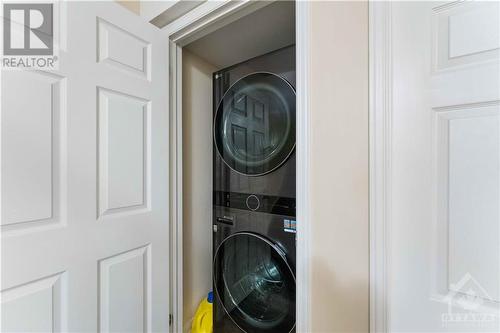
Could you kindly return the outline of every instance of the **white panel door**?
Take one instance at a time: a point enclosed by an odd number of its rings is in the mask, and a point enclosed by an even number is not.
[[[169,312],[168,143],[168,48],[167,41],[156,28],[114,2],[86,2],[59,3],[62,36],[64,41],[60,54],[60,68],[55,71],[2,71],[1,174],[1,331],[9,332],[167,332]]]
[[[500,71],[499,63],[500,41],[500,2],[392,2],[390,16],[391,32],[392,80],[391,158],[389,219],[388,302],[388,327],[391,332],[465,332],[499,331],[500,283]]]

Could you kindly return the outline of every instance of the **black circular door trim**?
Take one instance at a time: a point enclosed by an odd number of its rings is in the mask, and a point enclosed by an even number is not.
[[[241,175],[253,177],[261,176],[270,173],[274,171],[283,165],[290,157],[295,150],[296,146],[296,141],[295,139],[293,145],[288,153],[277,165],[272,168],[261,173],[252,174],[248,174],[237,170],[227,162],[221,153],[218,146],[217,141],[217,132],[216,134],[218,116],[221,105],[224,100],[226,96],[236,84],[248,77],[253,75],[260,74],[266,74],[271,75],[278,78],[287,84],[290,88],[294,95],[296,95],[296,91],[292,84],[282,77],[281,76],[271,72],[262,71],[252,72],[253,73],[248,74],[234,82],[226,91],[223,95],[218,104],[216,110],[214,117],[213,126],[213,134],[214,144],[217,152],[224,164],[230,168],[233,171]]]
[[[217,286],[216,275],[216,262],[219,251],[222,246],[229,240],[237,236],[244,235],[254,237],[264,242],[268,245],[281,257],[289,271],[293,279],[294,283],[296,283],[296,278],[293,270],[290,266],[283,250],[276,244],[272,242],[266,238],[258,234],[250,232],[238,232],[225,238],[217,247],[214,254],[213,258],[213,283],[216,288],[213,288],[218,299],[221,300]],[[220,301],[220,303],[224,311],[231,320],[242,332],[247,333],[247,331],[240,326],[237,322],[231,315],[225,307],[224,302]],[[295,329],[296,323],[296,321],[288,332],[289,333]]]

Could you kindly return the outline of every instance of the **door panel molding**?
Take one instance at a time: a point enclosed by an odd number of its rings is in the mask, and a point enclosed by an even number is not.
[[[133,75],[137,75],[151,81],[151,43],[142,39],[99,17],[97,19],[97,61],[107,63]],[[120,50],[116,50],[116,46],[127,47],[127,52]]]
[[[19,321],[23,321],[23,328],[27,331],[40,328],[42,326],[51,331],[61,333],[67,331],[67,312],[68,298],[67,289],[66,272],[61,272],[56,274],[18,285],[2,291],[2,330],[7,331],[19,329]],[[25,314],[36,310],[37,314],[36,319],[26,320],[26,318],[18,318],[15,314],[21,310]]]
[[[42,71],[30,71],[22,72],[6,71],[2,73],[6,91],[4,104],[14,103],[17,107],[5,109],[3,115],[4,126],[16,131],[4,131],[3,138],[5,142],[17,146],[17,149],[4,149],[4,180],[2,184],[2,220],[1,227],[2,235],[16,235],[24,233],[61,227],[65,225],[66,193],[67,172],[65,160],[67,139],[66,130],[66,102],[67,94],[65,77],[53,73]],[[39,179],[37,183],[27,181],[20,183],[17,177],[21,171],[25,179]],[[38,140],[25,140],[24,135],[37,135]],[[19,110],[26,110],[23,119],[19,115]],[[32,164],[37,164],[39,168],[30,168]],[[22,98],[17,98],[19,93],[22,92]],[[15,102],[8,97],[16,97]]]
[[[98,130],[97,139],[98,144],[97,175],[98,184],[97,217],[102,218],[107,215],[114,214],[133,214],[149,212],[151,207],[151,101],[114,90],[104,88],[97,86],[98,115],[97,126]],[[120,180],[126,177],[129,181],[126,186],[120,185]],[[113,175],[114,171],[119,171],[118,175]],[[120,162],[113,161],[113,157]],[[116,108],[112,107],[114,101]],[[131,187],[136,193],[131,192]],[[120,131],[121,127],[125,131]]]
[[[148,333],[152,332],[151,295],[151,274],[152,270],[151,263],[151,244],[115,255],[99,260],[99,323],[100,332],[120,331],[121,322],[133,323],[137,330]],[[128,296],[127,308],[128,312],[126,318],[121,318],[118,320],[117,315],[113,316],[113,309],[120,308],[120,304],[125,296]],[[142,282],[138,285],[136,281],[130,279],[131,276]]]

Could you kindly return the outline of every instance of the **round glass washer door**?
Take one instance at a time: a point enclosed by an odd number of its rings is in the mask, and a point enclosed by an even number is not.
[[[272,171],[279,167],[291,154],[295,146],[295,128],[296,108],[295,91],[289,82],[277,75],[265,72],[257,72],[244,77],[232,85],[226,92],[217,109],[214,124],[214,140],[219,154],[227,165],[236,172],[250,176],[262,175]]]
[[[217,249],[214,258],[214,282],[216,293],[226,312],[236,325],[246,333],[268,332],[285,333],[290,332],[295,326],[295,276],[280,248],[268,240],[256,234],[242,232],[233,235],[225,239]]]

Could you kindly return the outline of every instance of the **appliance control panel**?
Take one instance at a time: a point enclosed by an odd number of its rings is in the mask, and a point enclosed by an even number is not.
[[[284,219],[283,222],[283,230],[286,232],[292,233],[296,233],[296,220],[286,219]]]
[[[228,192],[218,191],[214,191],[213,197],[215,206],[221,206],[229,208],[233,208],[258,212],[289,216],[295,216],[296,211],[295,206],[295,198],[282,197],[247,193]]]

